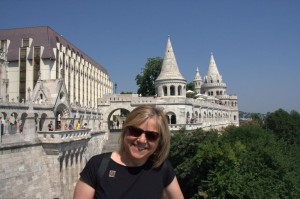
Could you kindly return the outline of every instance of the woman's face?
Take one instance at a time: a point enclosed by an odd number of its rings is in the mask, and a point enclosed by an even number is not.
[[[146,121],[137,127],[143,131],[139,136],[137,134],[133,135],[135,133],[129,132],[131,131],[135,131],[136,129],[132,128],[134,129],[129,128],[125,134],[124,139],[124,143],[125,149],[127,153],[126,156],[128,157],[128,161],[133,163],[134,164],[139,166],[144,164],[148,159],[156,150],[159,142],[160,136],[155,140],[151,139],[147,139],[147,137],[153,138],[153,134],[157,135],[158,131],[157,130],[156,118],[151,118]]]

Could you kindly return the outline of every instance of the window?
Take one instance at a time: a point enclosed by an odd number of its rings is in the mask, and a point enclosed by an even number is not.
[[[33,73],[34,81],[34,86],[38,80],[39,76],[40,68],[40,47],[34,47],[34,67],[33,65],[34,69]]]
[[[0,43],[0,49],[3,51],[5,51],[7,47],[7,40],[1,40]]]
[[[22,47],[29,47],[29,38],[23,38],[23,43]]]
[[[172,85],[170,88],[170,94],[171,96],[175,96],[175,86]]]
[[[178,86],[178,95],[181,96],[182,94],[182,86]]]
[[[19,72],[20,76],[19,83],[19,99],[25,99],[26,93],[26,59],[27,49],[25,48],[21,48],[20,51],[20,68]]]
[[[164,96],[167,96],[167,87],[165,86],[163,86],[163,92]]]

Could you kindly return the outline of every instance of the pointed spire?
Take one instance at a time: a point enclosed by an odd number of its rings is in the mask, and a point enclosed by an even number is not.
[[[161,71],[157,79],[155,80],[172,79],[179,79],[184,80],[184,79],[179,70],[175,56],[171,43],[170,37],[168,34],[168,39],[163,62]]]
[[[211,53],[210,61],[207,74],[206,75],[204,78],[205,82],[210,83],[221,83],[222,81],[222,77],[219,73],[216,63],[214,59],[213,53]]]
[[[214,58],[212,51],[211,54],[209,66],[207,74],[207,76],[213,76],[211,77],[215,76],[219,76],[220,75],[215,61]]]
[[[198,67],[196,69],[196,73],[194,79],[194,81],[201,80],[202,80],[201,77],[201,75],[200,75]]]

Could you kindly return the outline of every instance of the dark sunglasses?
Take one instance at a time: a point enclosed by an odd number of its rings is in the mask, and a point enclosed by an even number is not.
[[[136,137],[140,137],[144,132],[145,134],[145,136],[148,141],[152,141],[153,142],[157,140],[160,136],[161,135],[157,132],[151,131],[144,131],[144,130],[137,127],[131,126],[128,127],[128,132],[130,136]]]

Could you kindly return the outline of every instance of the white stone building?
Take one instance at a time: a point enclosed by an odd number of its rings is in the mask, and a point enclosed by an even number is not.
[[[108,93],[113,93],[113,84],[109,77],[106,69],[92,59],[79,49],[49,27],[43,27],[23,28],[0,30],[0,43],[1,49],[7,49],[7,59],[8,63],[7,70],[7,78],[10,80],[7,86],[7,96],[4,100],[12,101],[12,100],[20,102],[28,100],[29,96],[28,90],[33,90],[39,78],[42,80],[56,80],[63,78],[69,95],[70,103],[90,107],[97,107],[97,99]]]
[[[141,97],[137,94],[109,94],[99,99],[98,105],[103,114],[104,121],[109,121],[113,111],[121,109],[129,111],[142,104],[149,104],[158,107],[163,108],[169,119],[169,126],[171,130],[178,130],[183,127],[188,130],[193,130],[199,128],[206,130],[211,129],[220,129],[232,125],[239,126],[239,115],[237,103],[237,96],[226,94],[226,84],[223,82],[222,77],[219,73],[213,55],[211,57],[207,73],[203,82],[198,69],[197,68],[194,80],[195,91],[187,91],[186,88],[187,81],[182,75],[178,66],[174,52],[171,43],[170,37],[168,37],[167,43],[161,71],[155,82],[155,86],[157,95],[150,97]],[[187,97],[187,92],[193,92],[195,97]],[[108,124],[106,128],[110,128]]]

